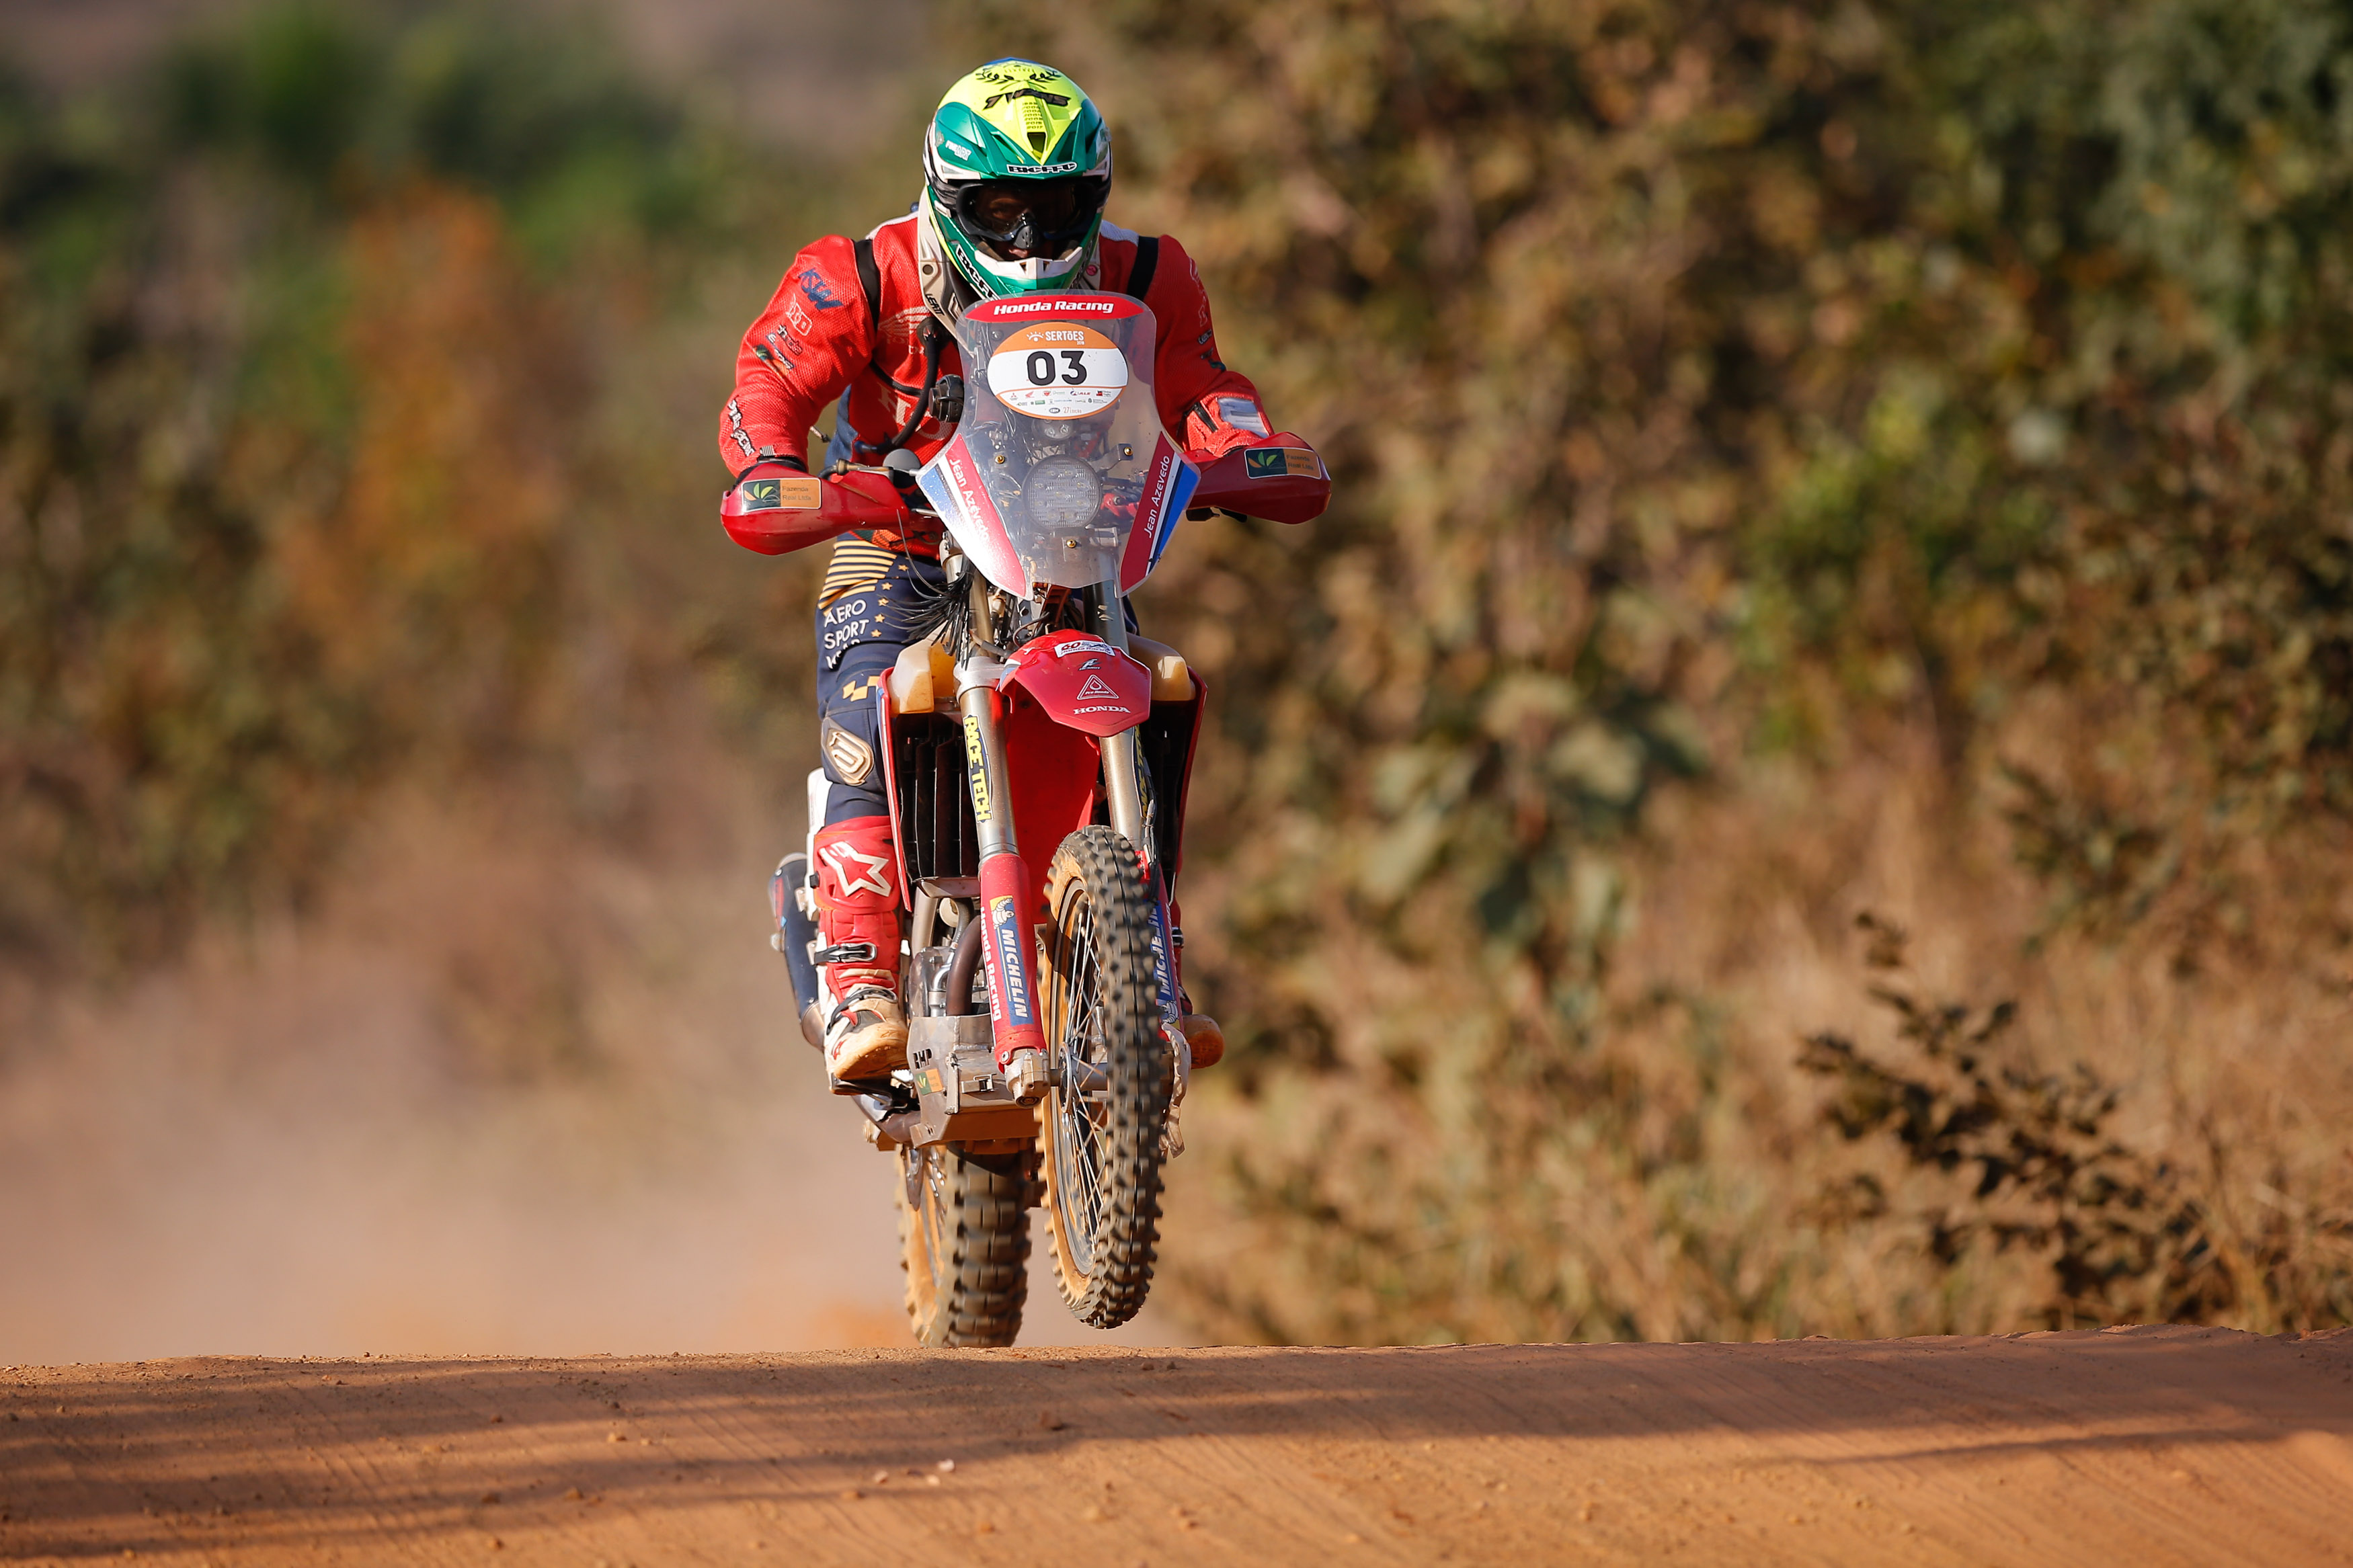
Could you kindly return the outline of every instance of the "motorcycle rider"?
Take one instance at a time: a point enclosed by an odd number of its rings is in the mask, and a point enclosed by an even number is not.
[[[961,361],[949,330],[973,303],[1039,291],[1123,291],[1145,301],[1157,323],[1154,384],[1161,421],[1198,463],[1246,446],[1304,444],[1274,428],[1251,382],[1221,362],[1198,268],[1175,238],[1144,237],[1104,219],[1113,171],[1110,138],[1098,109],[1067,75],[1039,62],[1007,58],[979,67],[949,88],[924,132],[923,194],[908,215],[880,225],[860,241],[828,235],[800,250],[738,352],[734,390],[721,416],[718,445],[736,481],[811,472],[805,442],[822,409],[839,399],[835,431],[817,472],[877,465],[897,448],[925,461],[952,436],[961,405]],[[907,1029],[896,986],[901,942],[897,859],[883,776],[876,692],[944,588],[936,521],[909,512],[897,526],[846,533],[835,543],[816,612],[820,747],[828,792],[812,850],[821,966],[830,1004],[823,1050],[836,1079],[867,1080],[903,1064]]]

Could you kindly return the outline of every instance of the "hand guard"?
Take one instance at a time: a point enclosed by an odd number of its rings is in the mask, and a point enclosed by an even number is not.
[[[723,497],[720,520],[731,539],[746,549],[771,555],[791,552],[856,530],[905,528],[913,514],[887,475],[856,470],[818,479],[783,462],[767,461],[753,465]]]
[[[1196,458],[1203,477],[1189,503],[1195,508],[1216,508],[1280,522],[1301,523],[1322,514],[1328,503],[1332,482],[1319,457],[1300,437],[1285,431],[1240,446],[1207,461]]]

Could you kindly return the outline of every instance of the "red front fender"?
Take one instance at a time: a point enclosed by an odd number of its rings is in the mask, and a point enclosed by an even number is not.
[[[1151,712],[1152,676],[1147,667],[1090,634],[1066,629],[1029,641],[1013,655],[1014,679],[1057,724],[1096,737],[1113,736],[1143,721]]]

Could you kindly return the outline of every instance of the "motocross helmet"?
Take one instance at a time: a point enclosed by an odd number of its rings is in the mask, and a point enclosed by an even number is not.
[[[923,161],[931,223],[956,273],[984,300],[1072,287],[1093,257],[1111,181],[1112,163],[1108,129],[1092,101],[1069,78],[1047,65],[1008,57],[987,63],[956,82],[943,98],[925,132]]]

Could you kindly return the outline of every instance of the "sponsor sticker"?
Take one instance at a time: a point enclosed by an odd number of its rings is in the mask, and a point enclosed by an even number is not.
[[[1005,174],[1011,176],[1038,176],[1076,173],[1079,166],[1074,161],[1045,165],[1008,165]]]
[[[1155,986],[1164,1016],[1175,1016],[1181,1007],[1174,975],[1168,962],[1168,944],[1166,938],[1165,910],[1155,905],[1150,932]]]
[[[1114,651],[1108,644],[1098,640],[1075,639],[1055,645],[1053,651],[1057,658],[1068,658],[1082,653],[1098,655],[1108,655]]]
[[[767,477],[744,480],[742,486],[743,510],[749,511],[773,510],[818,510],[822,505],[821,481],[814,478],[794,477]]]
[[[1098,675],[1089,674],[1077,694],[1078,700],[1106,699],[1115,702],[1120,701],[1120,694]]]
[[[990,820],[992,813],[979,719],[977,715],[966,714],[965,721],[965,738],[971,792],[976,823]]]
[[[940,467],[946,476],[956,501],[977,521],[1001,528],[1001,520],[994,503],[960,446],[951,446],[940,458]]]
[[[1002,984],[997,987],[1006,999],[1012,1025],[1019,1026],[1034,1024],[1020,933],[1015,915],[1015,900],[1002,896],[989,900],[990,929]]]
[[[983,100],[982,109],[984,112],[1004,103],[1028,99],[1033,99],[1056,108],[1066,108],[1071,101],[1068,95],[1050,92],[1033,86],[1026,86],[990,95]],[[1011,173],[1034,173],[1039,171],[1019,166],[1008,166]],[[1065,164],[1056,168],[1074,168],[1075,164]]]
[[[1000,343],[987,363],[987,385],[1008,408],[1036,418],[1063,420],[1084,417],[1110,408],[1126,389],[1130,377],[1128,363],[1117,345],[1097,330],[1077,322],[1043,321],[1017,330]]]
[[[987,319],[999,319],[1011,315],[1024,315],[1050,310],[1054,311],[1113,315],[1119,314],[1123,308],[1120,301],[1111,300],[1087,300],[1060,298],[1056,300],[1033,301],[998,300],[987,302]]]
[[[804,294],[818,309],[829,310],[839,308],[843,302],[840,298],[833,293],[828,280],[815,268],[803,268],[797,278]]]
[[[1176,450],[1165,433],[1157,439],[1135,515],[1135,522],[1123,559],[1120,577],[1124,591],[1144,581],[1174,535],[1174,518],[1198,478],[1192,468],[1180,462]]]
[[[1320,463],[1313,451],[1303,447],[1272,447],[1245,450],[1245,475],[1252,479],[1286,477],[1324,478]]]
[[[794,334],[805,336],[814,331],[814,320],[797,299],[789,299],[786,302],[785,316],[786,325]]]

